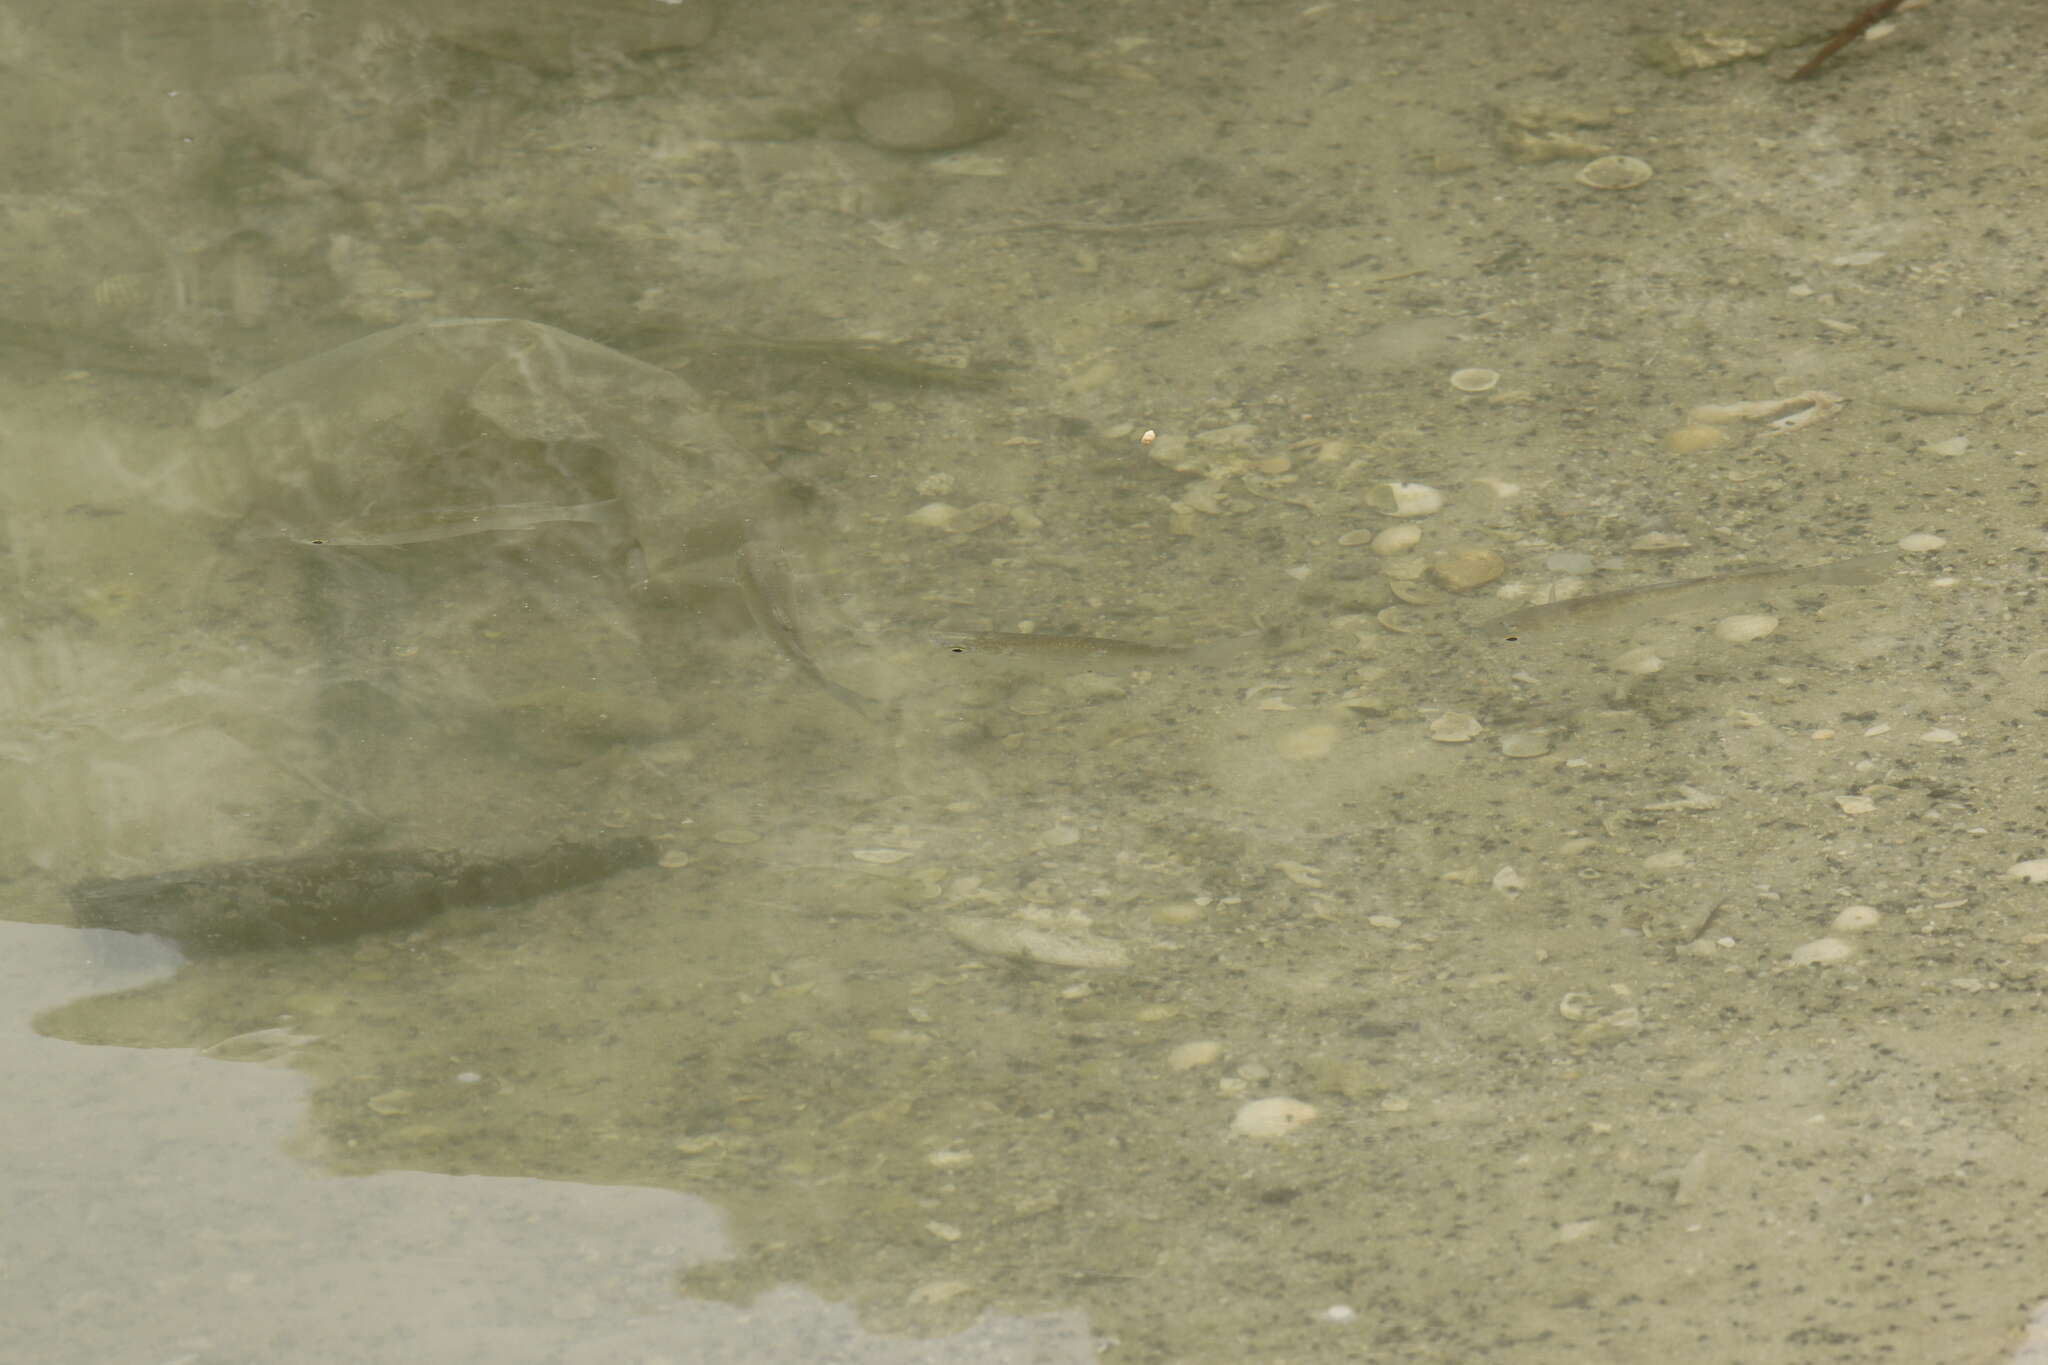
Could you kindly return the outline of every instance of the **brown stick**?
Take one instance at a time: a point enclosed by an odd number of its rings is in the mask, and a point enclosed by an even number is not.
[[[1808,78],[1831,57],[1901,5],[1904,0],[1879,0],[1859,13],[1787,79],[1798,80]]]

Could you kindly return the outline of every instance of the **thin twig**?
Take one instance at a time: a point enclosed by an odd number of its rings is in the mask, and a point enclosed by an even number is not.
[[[1814,54],[1809,60],[1786,79],[1795,81],[1807,78],[1835,54],[1901,5],[1904,0],[1879,0],[1859,13]]]

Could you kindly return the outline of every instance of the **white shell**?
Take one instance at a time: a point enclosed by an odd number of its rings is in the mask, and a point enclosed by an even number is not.
[[[1474,393],[1489,391],[1497,386],[1501,377],[1497,371],[1485,368],[1466,368],[1453,372],[1449,378],[1450,385],[1463,392]]]
[[[1237,1110],[1231,1125],[1232,1131],[1241,1136],[1262,1140],[1277,1139],[1288,1135],[1314,1120],[1317,1110],[1307,1103],[1286,1097],[1272,1097],[1246,1103]]]
[[[1744,643],[1771,635],[1777,628],[1780,620],[1776,616],[1767,614],[1738,614],[1723,618],[1715,623],[1713,632],[1717,638],[1729,643]]]
[[[1833,937],[1823,937],[1801,945],[1793,950],[1788,956],[1793,965],[1822,965],[1841,962],[1853,956],[1856,950],[1852,944],[1845,940]]]
[[[1577,182],[1591,188],[1606,190],[1623,190],[1636,187],[1646,182],[1654,173],[1650,164],[1638,158],[1627,156],[1604,156],[1587,163],[1574,177]]]

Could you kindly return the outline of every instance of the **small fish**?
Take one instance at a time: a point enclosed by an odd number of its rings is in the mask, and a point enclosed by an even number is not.
[[[487,533],[530,530],[550,523],[573,522],[604,524],[622,520],[617,498],[576,504],[516,503],[434,508],[403,516],[354,518],[319,530],[279,527],[281,537],[317,546],[378,547],[415,544]]]
[[[878,703],[837,682],[823,671],[810,652],[798,623],[796,604],[799,593],[792,558],[784,551],[757,539],[743,543],[735,556],[735,577],[742,601],[754,622],[775,645],[804,674],[837,699],[865,715],[871,715]]]
[[[563,843],[523,854],[486,858],[439,850],[354,850],[211,864],[138,877],[90,879],[66,890],[79,926],[160,935],[195,957],[341,940],[415,924],[451,907],[513,904],[607,878],[621,871],[654,864],[660,852],[651,839],[628,837],[593,843]]]
[[[1511,640],[1562,629],[1611,629],[1705,610],[1725,610],[1793,588],[1827,585],[1844,586],[1872,584],[1881,581],[1894,556],[1882,553],[1799,568],[1767,567],[1657,583],[1521,608],[1486,623],[1483,629]]]
[[[1201,663],[1229,657],[1265,640],[1264,632],[1193,646],[1174,646],[1087,635],[1010,632],[933,633],[932,643],[954,655],[1003,659],[1012,663],[1081,669],[1096,667],[1132,668],[1175,663]]]

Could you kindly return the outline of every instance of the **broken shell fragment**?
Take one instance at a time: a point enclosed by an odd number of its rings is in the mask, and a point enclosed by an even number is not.
[[[1419,517],[1434,514],[1442,509],[1446,499],[1441,491],[1424,483],[1389,483],[1375,484],[1366,491],[1365,503],[1374,510],[1397,517]]]
[[[1588,187],[1603,190],[1625,190],[1639,186],[1651,178],[1654,172],[1651,166],[1641,159],[1629,156],[1610,155],[1597,158],[1581,168],[1574,178],[1579,183]]]
[[[841,74],[841,101],[861,137],[874,145],[898,151],[937,151],[964,146],[992,135],[1003,127],[993,92],[970,78],[909,55],[883,53],[856,58]]]

